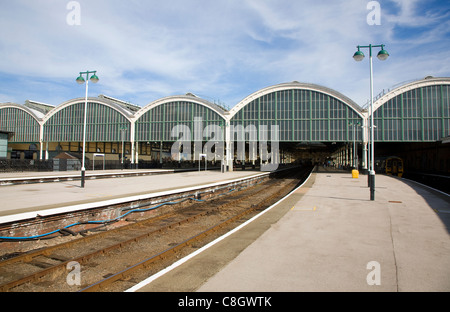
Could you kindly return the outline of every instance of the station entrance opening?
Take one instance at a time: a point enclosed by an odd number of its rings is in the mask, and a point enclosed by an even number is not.
[[[245,148],[245,159],[239,153],[239,143],[234,143],[234,148],[233,167],[238,169],[251,167],[259,169],[262,163],[272,163],[275,161],[279,164],[283,165],[292,163],[317,165],[341,169],[347,169],[358,168],[364,171],[362,160],[363,158],[361,144],[356,144],[355,150],[353,143],[339,142],[316,142],[312,143],[306,142],[280,142],[276,144],[272,142],[267,144],[266,151],[268,155],[261,157],[261,150],[256,151],[255,157],[252,157],[252,146],[247,141],[244,146]]]

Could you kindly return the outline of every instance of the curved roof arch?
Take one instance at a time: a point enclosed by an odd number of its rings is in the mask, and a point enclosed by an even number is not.
[[[257,91],[248,96],[241,101],[234,107],[230,111],[230,120],[234,116],[243,108],[254,100],[268,94],[275,92],[295,89],[308,90],[319,92],[328,95],[337,99],[345,104],[355,111],[361,118],[364,118],[363,112],[362,108],[358,105],[352,100],[346,96],[337,91],[326,87],[314,84],[295,82],[285,83],[279,84],[267,87]]]
[[[449,135],[450,128],[449,109],[450,78],[436,78],[429,76],[426,78],[407,83],[396,88],[379,98],[374,104],[373,118],[375,126],[374,139],[380,142],[436,142]]]
[[[0,130],[8,131],[13,133],[13,135],[9,142],[24,143],[39,142],[43,114],[25,106],[13,103],[0,104]],[[11,111],[5,114],[1,111],[13,109],[14,118],[11,118]]]
[[[450,85],[450,78],[442,78],[426,77],[426,78],[408,83],[405,84],[390,91],[375,101],[373,105],[373,110],[374,112],[379,108],[390,100],[408,91],[419,88],[424,87],[439,85],[444,85],[442,84]]]
[[[44,114],[41,113],[37,111],[27,107],[26,106],[14,103],[0,103],[0,109],[5,108],[15,108],[23,111],[27,113],[33,118],[40,124],[44,117]]]
[[[158,106],[173,102],[180,101],[190,102],[198,104],[204,106],[209,109],[216,113],[226,121],[226,116],[227,112],[219,106],[206,100],[200,98],[192,94],[189,93],[185,95],[168,96],[154,101],[145,106],[137,112],[135,114],[134,119],[137,120],[149,111]]]
[[[88,97],[88,103],[93,103],[107,106],[114,110],[115,110],[125,117],[130,123],[134,114],[128,111],[124,108],[110,100],[103,98]],[[41,123],[44,124],[50,119],[57,113],[62,110],[72,105],[83,103],[85,102],[85,98],[77,98],[64,102],[56,107],[46,114]]]

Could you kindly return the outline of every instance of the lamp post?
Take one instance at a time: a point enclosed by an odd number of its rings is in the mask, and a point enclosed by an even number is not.
[[[83,142],[82,157],[81,180],[81,188],[84,188],[85,184],[85,152],[86,134],[87,112],[88,87],[88,83],[89,79],[94,83],[98,83],[99,79],[96,75],[96,71],[87,71],[85,72],[80,72],[80,75],[76,80],[78,84],[82,84],[86,83],[85,94],[84,116],[83,129]],[[83,77],[83,75],[86,75],[86,81]],[[90,77],[88,75],[92,74]]]
[[[389,56],[388,52],[384,48],[384,44],[378,45],[373,45],[369,44],[368,46],[357,46],[358,51],[354,52],[353,58],[358,62],[364,60],[364,53],[359,49],[364,48],[368,48],[370,57],[370,109],[371,124],[370,129],[371,129],[370,142],[370,160],[369,173],[370,195],[370,200],[375,200],[375,185],[374,150],[374,130],[373,107],[373,75],[372,52],[372,47],[380,47],[381,49],[378,53],[377,58],[382,61],[386,60]]]

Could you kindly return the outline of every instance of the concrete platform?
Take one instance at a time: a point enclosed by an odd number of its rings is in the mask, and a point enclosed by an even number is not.
[[[80,171],[57,171],[43,172],[25,171],[23,172],[0,172],[0,181],[4,180],[13,179],[29,178],[31,179],[36,178],[55,177],[68,177],[79,178],[81,174]],[[113,173],[130,174],[140,172],[150,172],[148,173],[156,172],[167,173],[175,171],[172,169],[128,169],[120,170],[114,169],[116,170],[86,170],[86,177]]]
[[[449,197],[429,190],[414,183],[387,176],[377,175],[375,201],[371,201],[366,176],[353,180],[350,173],[327,172],[321,169],[319,173],[313,174],[308,182],[289,197],[246,226],[216,243],[180,265],[175,265],[164,275],[148,278],[151,283],[138,285],[133,291],[257,292],[360,291],[385,291],[389,292],[406,291],[450,291],[450,210]]]
[[[19,184],[46,183],[77,180],[81,179],[81,171],[56,171],[54,172],[0,172],[0,186],[7,186]],[[179,172],[177,173],[192,171],[198,171],[194,168],[186,169],[179,169],[149,169],[105,170],[89,170],[85,172],[86,179],[98,179],[119,177],[132,176],[150,175],[169,174]]]
[[[105,201],[161,192],[204,185],[261,174],[259,171],[238,171],[222,173],[218,171],[192,171],[188,172],[144,176],[137,176],[106,179],[86,180],[85,188],[80,188],[80,181],[65,181],[54,183],[40,183],[4,186],[0,186],[0,223],[8,222],[18,214],[35,213],[40,211],[78,205],[93,205]],[[24,175],[18,172],[17,177]],[[123,172],[118,169],[118,173]]]

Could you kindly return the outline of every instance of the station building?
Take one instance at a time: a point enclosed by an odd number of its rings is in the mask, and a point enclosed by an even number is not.
[[[86,157],[92,161],[96,155],[103,155],[104,159],[114,161],[125,160],[135,166],[142,166],[150,162],[162,164],[170,162],[187,160],[193,163],[204,150],[194,143],[200,140],[202,145],[212,140],[216,143],[214,161],[224,159],[230,167],[235,160],[240,145],[245,147],[243,163],[261,163],[261,154],[255,159],[249,150],[254,142],[279,142],[279,162],[291,162],[297,160],[305,160],[342,166],[357,162],[359,167],[367,168],[367,152],[369,139],[370,111],[361,107],[348,97],[330,88],[313,84],[292,82],[271,86],[254,92],[228,111],[215,104],[191,94],[165,97],[142,107],[103,95],[88,98],[86,132]],[[450,135],[450,78],[427,78],[411,82],[389,91],[374,102],[374,134],[376,158],[395,155],[405,158],[405,166],[415,170],[431,169],[440,172],[450,172],[450,159],[448,139]],[[76,98],[55,106],[29,101],[22,105],[14,103],[0,103],[0,132],[8,133],[7,158],[43,160],[51,159],[63,153],[81,155],[83,138],[84,98]],[[185,143],[175,156],[171,148],[175,142]],[[183,138],[184,142],[180,142],[180,129],[188,129]],[[271,126],[277,126],[278,131],[275,138]],[[240,126],[244,131],[236,134]],[[214,134],[206,129],[213,129]]]

